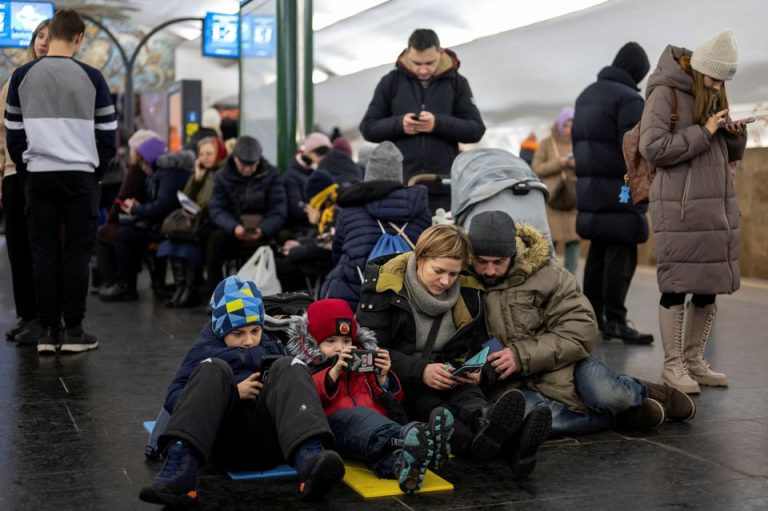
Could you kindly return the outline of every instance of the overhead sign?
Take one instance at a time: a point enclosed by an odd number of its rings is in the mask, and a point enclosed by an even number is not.
[[[36,27],[42,22],[53,17],[54,13],[53,3],[47,2],[33,2],[11,1],[9,2],[0,2],[0,47],[27,47],[31,40],[32,35]]]
[[[242,43],[243,56],[259,58],[274,58],[276,51],[276,43],[277,35],[275,15],[246,15],[243,15],[241,27]]]
[[[204,56],[226,58],[235,58],[239,57],[239,14],[226,14],[214,13],[208,12],[204,19],[202,51]]]

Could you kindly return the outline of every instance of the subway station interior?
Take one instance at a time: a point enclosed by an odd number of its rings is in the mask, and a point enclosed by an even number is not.
[[[297,473],[240,479],[213,463],[200,464],[193,491],[181,507],[192,509],[333,510],[768,510],[768,4],[760,0],[542,0],[533,4],[505,0],[56,0],[52,2],[0,1],[0,78],[13,87],[15,72],[30,61],[40,23],[63,9],[74,9],[85,22],[85,34],[74,58],[100,71],[109,89],[116,119],[117,154],[101,177],[98,230],[125,211],[120,194],[135,134],[150,129],[165,145],[161,153],[194,151],[205,129],[222,142],[230,166],[247,161],[237,154],[243,135],[259,141],[259,156],[281,176],[297,161],[311,174],[312,160],[304,156],[311,134],[322,134],[335,149],[341,139],[346,157],[361,173],[377,142],[361,133],[378,84],[407,53],[415,29],[432,28],[471,86],[468,99],[485,123],[481,139],[452,141],[460,156],[498,150],[522,165],[537,183],[535,163],[523,162],[523,152],[537,144],[540,152],[561,124],[564,108],[576,134],[579,121],[579,95],[611,64],[619,49],[632,40],[648,55],[650,71],[630,89],[642,99],[667,44],[692,49],[728,27],[738,43],[738,68],[727,83],[728,116],[746,140],[736,161],[725,161],[728,199],[717,203],[737,205],[732,287],[717,292],[716,319],[700,352],[714,368],[728,375],[728,384],[704,385],[691,396],[696,416],[638,431],[611,425],[585,434],[550,434],[535,452],[535,469],[526,477],[512,477],[505,460],[453,456],[438,470],[442,488],[433,480],[415,495],[405,494],[392,481],[384,492],[374,473],[363,469],[374,482],[362,490],[344,477],[317,499],[302,499]],[[149,439],[145,423],[159,418],[170,384],[197,336],[210,325],[217,308],[209,298],[217,282],[205,283],[206,262],[186,274],[190,288],[199,284],[195,301],[180,306],[181,282],[173,264],[158,254],[160,239],[149,241],[129,293],[110,295],[109,283],[93,269],[100,266],[98,245],[90,258],[90,280],[82,329],[98,338],[98,349],[42,355],[37,338],[24,341],[8,334],[0,346],[0,510],[158,509],[138,496],[165,466],[163,457],[144,455]],[[588,355],[620,374],[656,384],[667,357],[660,287],[670,255],[662,247],[671,233],[648,224],[656,206],[652,184],[649,211],[643,210],[646,238],[636,243],[636,268],[625,296],[626,322],[635,334],[645,331],[654,342],[623,341],[602,333],[608,319],[588,305],[595,332]],[[13,221],[33,225],[3,212],[0,227],[0,329],[9,331],[24,322],[13,264]],[[554,245],[551,264],[576,283],[580,297],[585,286],[591,239],[558,241],[544,199],[539,199],[548,251]],[[430,194],[430,217],[435,224],[448,217],[459,224],[457,165],[439,170],[434,184],[444,190],[440,210],[434,208]],[[290,279],[312,299],[335,297],[325,293],[327,272],[334,266]],[[247,264],[255,246],[225,254],[218,271],[231,275]],[[722,228],[704,226],[716,234],[703,243],[692,237],[687,250],[704,258],[724,249],[710,239],[721,240]],[[588,188],[575,183],[574,226],[577,213],[583,216],[581,194]],[[17,107],[9,98],[5,124],[11,132]],[[279,261],[288,238],[268,244]],[[713,279],[711,266],[701,265],[694,279]],[[689,206],[688,219],[716,206]],[[582,179],[576,137],[574,178]],[[67,289],[60,290],[59,307],[67,308]],[[41,277],[29,275],[38,296]],[[520,215],[532,214],[521,198]],[[5,183],[0,200],[9,209]],[[58,235],[65,248],[65,228]]]

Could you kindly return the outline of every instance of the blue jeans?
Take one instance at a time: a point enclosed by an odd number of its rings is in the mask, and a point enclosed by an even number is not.
[[[380,477],[391,477],[394,460],[394,447],[391,447],[390,439],[399,435],[403,426],[369,408],[363,407],[355,407],[341,410],[330,415],[327,419],[336,440],[335,447],[337,452],[344,458],[352,458],[367,462],[375,473]]]
[[[583,434],[590,433],[611,427],[614,423],[614,415],[628,409],[640,405],[647,394],[647,390],[640,380],[626,375],[616,373],[594,357],[590,357],[577,363],[574,370],[574,380],[577,393],[590,412],[585,414],[574,412],[562,403],[548,398],[536,391],[527,388],[522,390],[526,397],[526,414],[536,405],[543,404],[552,410],[552,434]]]

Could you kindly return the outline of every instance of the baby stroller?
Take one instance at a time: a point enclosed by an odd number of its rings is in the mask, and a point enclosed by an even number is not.
[[[412,177],[408,182],[408,186],[422,186],[427,188],[429,209],[434,214],[439,208],[443,208],[445,211],[449,211],[451,206],[451,189],[450,176],[439,174],[419,174]]]
[[[457,224],[469,229],[473,217],[481,212],[499,210],[506,212],[518,223],[528,223],[541,232],[553,247],[545,208],[549,197],[549,191],[540,179],[524,161],[505,150],[488,148],[479,148],[462,153],[454,161],[451,171],[451,187],[452,191],[451,212]]]

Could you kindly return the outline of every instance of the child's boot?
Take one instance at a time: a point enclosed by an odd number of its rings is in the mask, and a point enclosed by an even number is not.
[[[295,467],[299,476],[301,498],[310,500],[320,497],[329,491],[334,484],[343,478],[345,471],[343,460],[335,451],[325,449],[320,441],[316,439],[311,439],[306,441],[297,448],[294,458]]]
[[[164,464],[161,470],[149,486],[142,488],[139,496],[142,501],[174,507],[185,507],[194,503],[194,497],[189,493],[195,491],[196,473],[199,465],[199,461],[191,448],[181,440],[177,440],[167,450]]]
[[[402,449],[395,452],[396,459],[394,470],[394,474],[398,481],[401,490],[406,494],[415,494],[421,489],[426,471],[432,460],[434,454],[429,426],[423,423],[413,422],[403,426],[397,439],[402,441]]]
[[[442,407],[438,407],[431,412],[429,422],[429,430],[432,441],[434,452],[429,468],[433,470],[439,470],[444,462],[449,458],[451,452],[449,443],[454,431],[454,418],[450,411]]]

